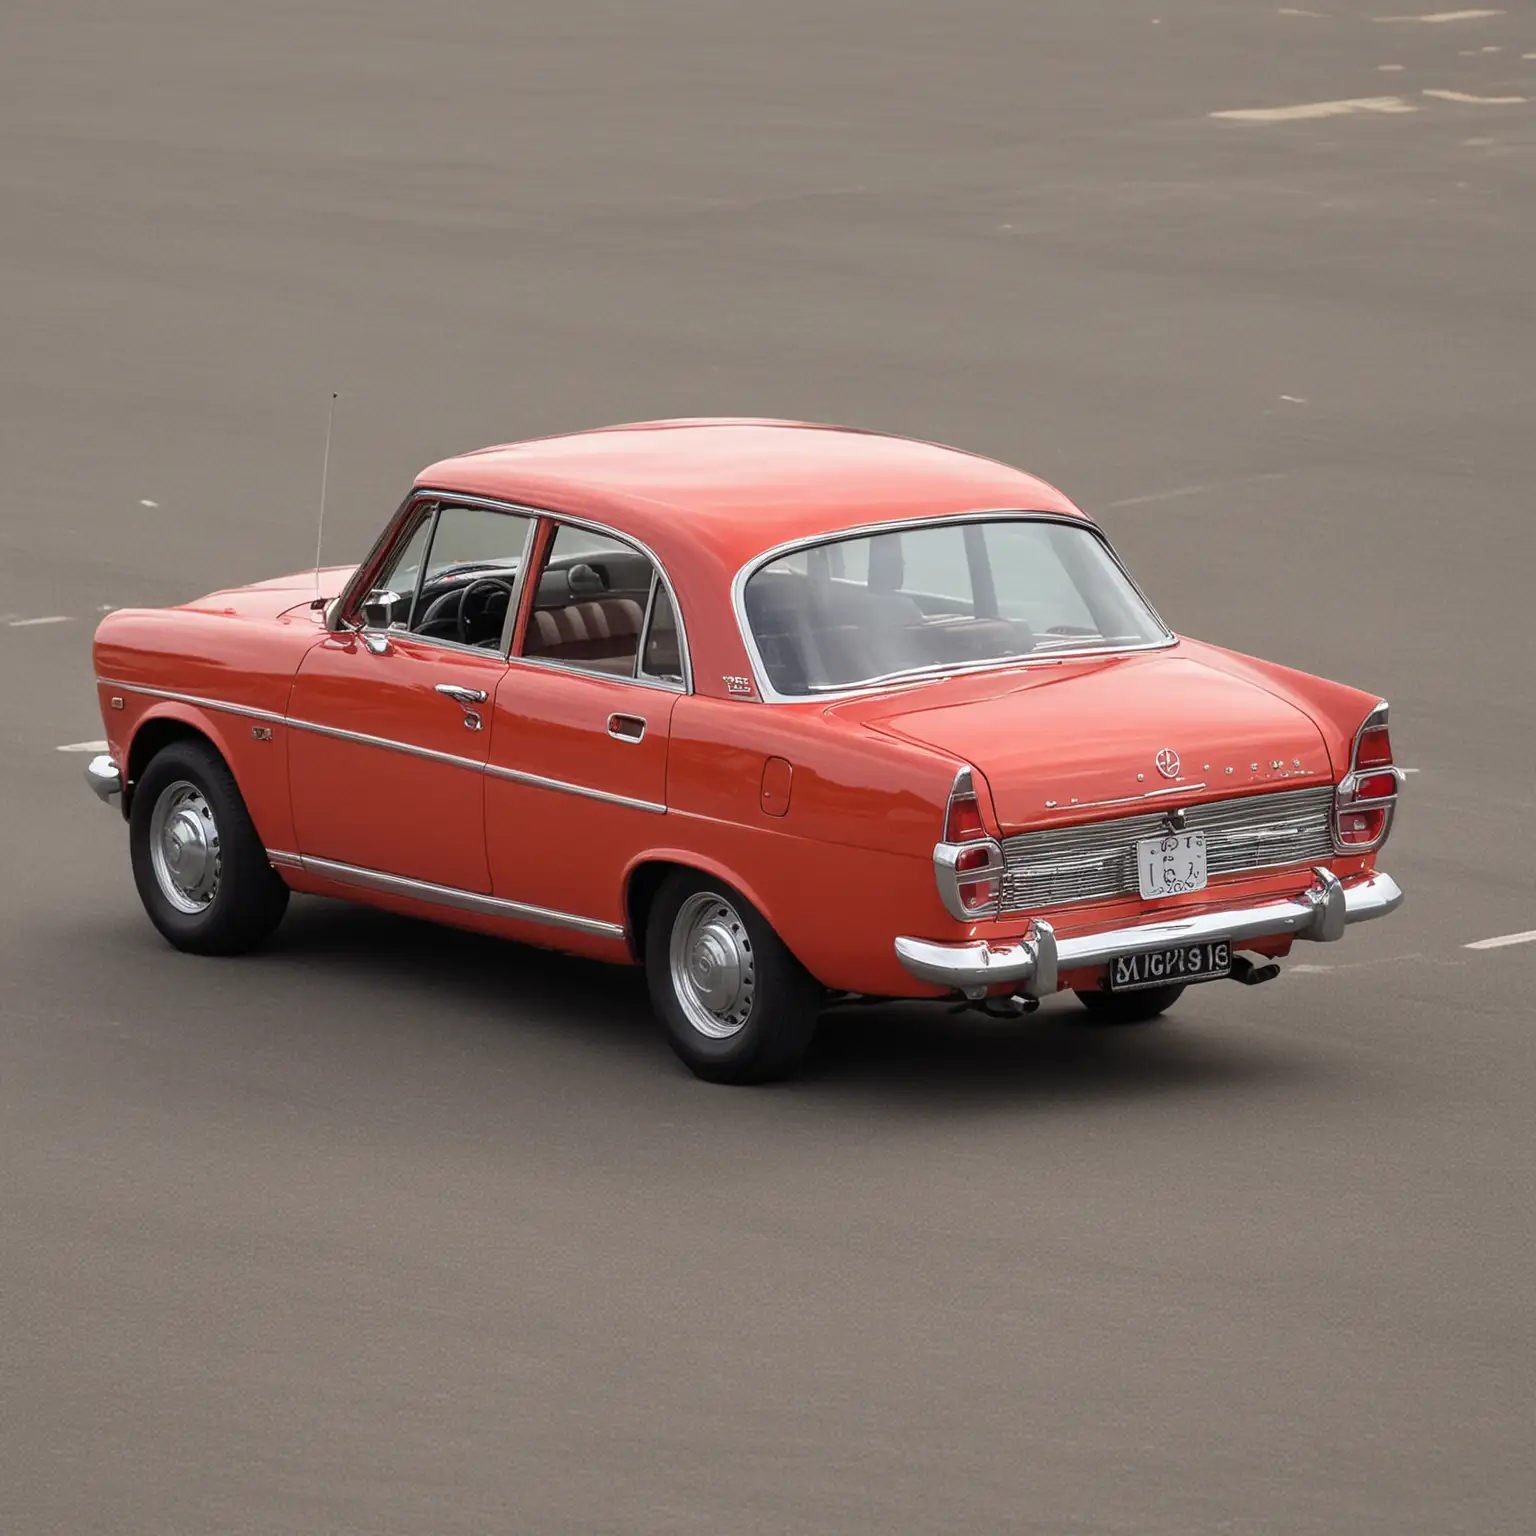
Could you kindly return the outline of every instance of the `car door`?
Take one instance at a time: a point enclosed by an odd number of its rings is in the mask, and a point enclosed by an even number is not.
[[[496,691],[486,785],[486,828],[493,892],[578,926],[623,925],[623,873],[637,854],[659,842],[658,817],[665,814],[667,754],[672,710],[687,686],[686,644],[672,594],[650,554],[602,530],[569,522],[556,523],[538,579],[527,600],[523,639]]]
[[[530,515],[492,506],[421,501],[404,514],[411,523],[360,611],[361,629],[333,634],[307,653],[296,676],[289,706],[288,744],[294,823],[300,853],[306,858],[484,895],[492,888],[485,850],[484,773],[491,736],[489,706],[504,673],[516,581],[535,521]]]

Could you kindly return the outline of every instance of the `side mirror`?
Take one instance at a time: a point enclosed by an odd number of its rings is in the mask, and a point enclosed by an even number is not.
[[[378,588],[370,592],[361,605],[360,616],[364,627],[372,629],[388,629],[395,620],[395,609],[403,600],[400,594],[388,589]]]

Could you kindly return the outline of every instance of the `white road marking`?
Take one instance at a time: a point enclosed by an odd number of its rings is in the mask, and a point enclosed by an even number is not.
[[[1302,404],[1306,403],[1305,397],[1295,397],[1287,395],[1282,395],[1279,397],[1282,402]]]
[[[1399,72],[1403,70],[1404,66],[1400,64],[1383,64],[1377,66],[1378,71],[1385,72]]]
[[[139,505],[145,508],[157,508],[159,504],[155,500],[141,499]]]
[[[1418,108],[1397,96],[1386,96],[1300,104],[1283,107],[1225,110],[1209,114],[1212,118],[1263,123],[1319,119],[1361,113],[1396,114],[1415,112]]]
[[[1525,104],[1529,99],[1524,96],[1483,96],[1443,89],[1424,89],[1421,94],[1428,97],[1458,103],[1500,105]]]
[[[1468,9],[1462,10],[1414,15],[1401,15],[1374,17],[1374,21],[1380,23],[1411,23],[1438,24],[1481,19],[1486,19],[1506,15],[1505,11],[1496,9]]]
[[[1464,948],[1472,950],[1490,950],[1510,946],[1536,942],[1536,929],[1499,936],[1466,944]]]
[[[109,744],[104,740],[92,740],[57,746],[56,750],[65,753],[83,753],[87,752],[100,753],[106,752]]]
[[[1284,15],[1317,18],[1326,18],[1326,13],[1305,9],[1286,7],[1280,7],[1278,13]]]
[[[14,619],[9,622],[9,627],[28,627],[66,622],[70,621],[69,616],[61,615],[39,617],[23,619]]]
[[[1449,966],[1459,966],[1467,963],[1460,959],[1447,959],[1420,952],[1390,955],[1367,959],[1324,964],[1314,963],[1304,963],[1285,964],[1284,975],[1331,973],[1346,970],[1373,968],[1389,965],[1399,965],[1406,960],[1413,960],[1422,965]]]
[[[1105,504],[1105,510],[1151,504],[1238,487],[1247,484],[1284,478],[1283,472],[1272,472],[1242,477],[1232,480],[1185,486],[1139,496],[1125,498]]]

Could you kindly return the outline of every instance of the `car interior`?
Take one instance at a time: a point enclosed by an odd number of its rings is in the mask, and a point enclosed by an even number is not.
[[[955,665],[1030,652],[1036,642],[1032,628],[1024,620],[978,616],[969,605],[948,597],[878,588],[873,572],[869,584],[780,570],[761,573],[748,583],[745,594],[748,619],[771,682],[782,693],[803,693],[927,666]]]
[[[563,524],[557,531],[537,584],[521,654],[616,677],[640,676],[680,683],[683,678],[679,633],[668,589],[657,577],[649,557],[619,542]],[[487,649],[499,649],[520,563],[518,558],[466,560],[431,570],[413,599],[415,537],[396,563],[393,581],[408,590],[377,589],[364,606],[363,618],[368,627],[389,628]],[[644,634],[645,656],[639,655]]]
[[[804,695],[921,671],[1001,661],[1051,651],[1149,640],[1161,631],[1097,540],[1084,532],[1021,519],[886,532],[816,545],[779,557],[751,576],[744,589],[746,615],[770,682],[781,694]]]

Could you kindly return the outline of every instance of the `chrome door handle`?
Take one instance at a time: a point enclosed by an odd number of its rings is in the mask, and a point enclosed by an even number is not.
[[[469,688],[454,684],[441,683],[435,686],[435,692],[466,706],[483,703],[488,699],[486,690]]]
[[[616,713],[609,716],[607,724],[607,733],[615,739],[631,743],[638,743],[644,738],[647,722],[643,717],[625,714]]]

